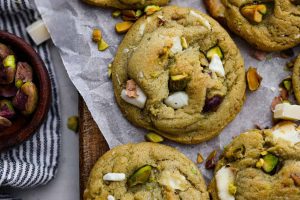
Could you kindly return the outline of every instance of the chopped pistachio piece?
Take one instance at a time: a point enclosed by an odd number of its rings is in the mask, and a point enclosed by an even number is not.
[[[200,164],[204,161],[203,157],[200,152],[199,154],[198,152],[197,157],[197,163]]]
[[[158,6],[154,5],[149,5],[145,7],[144,11],[146,14],[147,15],[151,15],[160,10],[162,9]]]
[[[267,155],[269,153],[266,151],[262,151],[260,154],[263,156]]]
[[[112,12],[112,16],[116,18],[120,16],[121,15],[121,11],[120,10],[116,10]]]
[[[263,16],[267,13],[267,6],[264,4],[253,4],[249,5],[245,5],[241,10],[242,15],[248,20],[253,23],[259,23],[263,20]]]
[[[222,60],[224,56],[223,55],[221,48],[219,46],[215,46],[213,47],[207,51],[206,56],[209,60],[213,60],[212,59],[215,54],[218,55],[221,60]]]
[[[98,42],[98,50],[101,51],[105,51],[109,46],[105,41],[104,39],[100,39],[102,40]]]
[[[258,74],[257,69],[253,67],[250,67],[248,70],[246,75],[247,79],[248,87],[250,91],[256,91],[260,86],[261,80],[262,82],[262,77]]]
[[[263,157],[264,162],[262,168],[266,173],[271,173],[276,167],[279,161],[278,157],[272,154],[267,154],[267,155]]]
[[[14,55],[10,55],[6,57],[3,61],[3,66],[8,68],[12,68],[15,69],[16,67],[16,60]]]
[[[178,81],[186,78],[189,76],[186,74],[179,74],[181,75],[177,75],[171,76],[171,80],[174,81]]]
[[[149,133],[145,135],[145,139],[150,142],[159,143],[164,141],[164,138],[159,135],[155,133]]]
[[[120,22],[115,25],[115,29],[117,33],[125,33],[130,29],[133,24],[133,22],[127,21],[123,21],[125,22]]]
[[[101,41],[102,37],[102,33],[101,30],[96,28],[95,30],[94,28],[92,35],[92,39],[94,42],[98,42]]]
[[[256,164],[257,169],[258,168],[262,168],[264,164],[264,161],[261,157],[257,163]]]
[[[71,116],[70,118],[69,116],[67,123],[67,127],[71,130],[75,132],[78,132],[79,126],[79,117],[77,116]]]
[[[131,187],[135,186],[139,184],[143,184],[148,181],[151,174],[152,168],[153,167],[149,165],[145,165],[147,166],[144,166],[135,171],[129,178],[127,182],[129,187]]]
[[[111,62],[108,66],[108,78],[111,78],[112,72],[112,68],[111,70],[112,65]]]
[[[141,16],[142,16],[143,12],[142,10],[138,9],[135,13],[135,15],[137,18]]]
[[[182,36],[180,39],[181,39],[181,45],[183,49],[187,49],[188,48],[188,44],[185,37]]]
[[[283,80],[282,81],[280,84],[280,86],[281,86],[287,90],[287,91],[291,91],[292,89],[292,81],[291,77],[288,77]]]
[[[237,187],[232,183],[230,183],[228,187],[228,190],[231,195],[235,195],[237,190]]]
[[[296,174],[291,174],[291,178],[293,179],[294,183],[296,186],[300,186],[300,176]]]

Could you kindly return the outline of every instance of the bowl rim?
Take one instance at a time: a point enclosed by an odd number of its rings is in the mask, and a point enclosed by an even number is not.
[[[48,114],[50,108],[52,95],[51,92],[51,84],[49,74],[42,59],[35,49],[22,38],[11,33],[4,31],[0,31],[0,41],[6,44],[11,45],[13,49],[18,49],[19,51],[26,52],[26,56],[28,56],[28,60],[26,59],[27,62],[29,62],[33,69],[35,74],[35,79],[39,82],[36,85],[38,89],[39,99],[38,103],[37,108],[34,113],[31,117],[29,124],[25,125],[24,127],[20,127],[19,131],[16,131],[8,136],[7,135],[4,142],[1,138],[1,132],[0,135],[0,152],[1,152],[10,148],[18,145],[27,140],[35,134],[42,124],[46,118]]]

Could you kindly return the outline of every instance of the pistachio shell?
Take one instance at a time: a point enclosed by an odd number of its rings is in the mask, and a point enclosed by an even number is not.
[[[129,187],[131,187],[135,186],[139,184],[143,184],[148,181],[151,174],[152,168],[152,166],[148,165],[147,165],[140,168],[132,174],[129,178],[127,182]]]
[[[0,84],[5,84],[5,85],[13,83],[15,76],[16,69],[12,67],[8,67],[0,66]]]
[[[5,45],[1,43],[0,44],[0,61],[1,61],[7,57],[8,56],[13,54],[13,52]]]
[[[18,88],[20,88],[23,84],[27,82],[31,82],[33,79],[33,74],[32,69],[30,65],[27,64],[29,63],[23,62],[18,62],[15,76],[15,86]]]
[[[6,118],[0,116],[0,128],[6,127],[10,127],[12,124],[12,122]]]
[[[252,67],[250,67],[247,72],[246,77],[247,75],[247,81],[249,90],[252,91],[256,91],[260,86],[261,80],[262,82],[262,77],[257,73],[257,69]]]

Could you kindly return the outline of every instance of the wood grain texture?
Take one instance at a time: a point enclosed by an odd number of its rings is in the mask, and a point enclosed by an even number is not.
[[[92,117],[86,105],[80,96],[79,105],[79,111],[80,127],[79,131],[80,143],[80,195],[83,200],[83,193],[87,183],[90,171],[95,163],[103,154],[109,150],[109,147],[102,134]]]

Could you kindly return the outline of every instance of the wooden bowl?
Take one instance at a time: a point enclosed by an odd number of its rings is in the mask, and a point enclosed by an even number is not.
[[[11,48],[14,52],[18,61],[23,61],[28,63],[32,67],[33,71],[33,81],[36,85],[38,90],[39,98],[37,107],[35,111],[31,116],[25,117],[18,113],[16,118],[12,120],[13,125],[11,127],[0,130],[0,152],[9,148],[16,145],[20,144],[25,141],[33,135],[38,129],[41,125],[45,119],[49,110],[50,106],[51,98],[51,87],[49,75],[44,63],[36,51],[26,42],[21,38],[8,32],[0,31],[0,43],[5,44]]]

